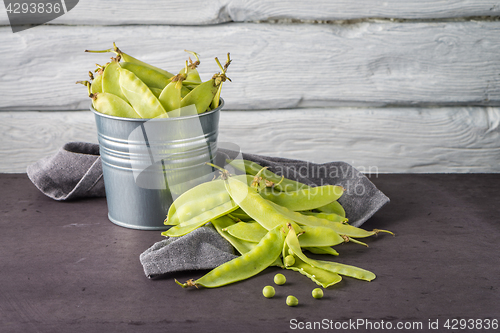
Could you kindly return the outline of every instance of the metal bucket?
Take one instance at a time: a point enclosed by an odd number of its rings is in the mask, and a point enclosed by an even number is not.
[[[207,162],[213,163],[217,152],[217,140],[220,111],[224,105],[222,98],[219,107],[208,112],[181,117],[146,119],[135,119],[109,116],[98,112],[90,106],[95,115],[108,209],[108,219],[118,225],[129,228],[145,230],[165,230],[169,228],[164,223],[167,212],[174,199],[187,190],[203,182],[211,180],[214,170]]]

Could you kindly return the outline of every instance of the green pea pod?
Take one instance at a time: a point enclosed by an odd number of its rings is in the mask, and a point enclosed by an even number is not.
[[[250,242],[242,240],[233,236],[227,232],[228,228],[235,224],[233,220],[226,215],[219,218],[211,220],[211,222],[214,226],[220,235],[224,238],[241,254],[247,253],[257,246],[258,242]],[[271,266],[277,266],[283,268],[283,263],[279,257],[275,261]]]
[[[195,281],[190,280],[183,284],[177,281],[175,282],[183,287],[196,286],[201,286],[207,288],[214,288],[223,286],[249,278],[259,273],[274,263],[280,256],[285,240],[286,234],[285,225],[278,225],[267,233],[267,234],[253,249],[248,252],[215,268],[205,275]]]
[[[269,231],[256,222],[239,222],[227,227],[227,232],[231,235],[237,238],[249,242],[258,243],[267,233]]]
[[[228,53],[228,59],[224,67],[221,66],[219,61],[216,57],[215,59],[217,63],[222,69],[222,73],[216,74],[211,79],[200,84],[193,89],[182,99],[181,104],[181,108],[190,105],[195,105],[198,113],[203,113],[209,109],[222,83],[229,79],[225,74],[228,67],[231,61]]]
[[[121,62],[120,65],[121,67],[130,71],[133,73],[142,81],[149,87],[164,89],[171,81],[171,77],[166,76],[149,67],[134,63],[128,62]]]
[[[94,93],[99,93],[103,92],[102,87],[103,70],[100,67],[95,75],[93,75],[92,72],[89,72],[89,74],[92,80],[91,89],[91,93],[96,94]]]
[[[218,206],[231,201],[231,198],[226,189],[224,181],[221,179],[206,182],[198,185],[190,189],[182,194],[170,205],[165,222],[166,225],[177,225],[185,222],[202,213],[210,210]],[[252,177],[244,175],[234,176],[241,181],[251,182]]]
[[[367,270],[356,267],[355,266],[347,265],[335,262],[320,260],[314,260],[313,263],[317,267],[342,275],[347,276],[361,280],[370,281],[376,278],[375,274]]]
[[[314,282],[323,287],[326,288],[341,281],[343,279],[338,274],[323,270],[319,268],[315,267],[305,262],[295,255],[294,251],[290,249],[288,239],[294,236],[297,238],[295,235],[295,230],[289,226],[290,229],[288,233],[285,241],[283,246],[282,253],[283,258],[292,257],[292,260],[289,259],[285,261],[289,264],[284,266],[286,267],[284,268],[296,271],[310,278]],[[303,256],[299,245],[298,251]],[[293,233],[293,236],[288,234]]]
[[[346,214],[344,209],[339,202],[335,201],[321,207],[316,208],[321,212],[329,214],[336,214],[343,217],[346,217]]]
[[[267,169],[262,170],[263,168],[262,166],[252,161],[247,160],[243,160],[243,163],[233,163],[232,165],[239,170],[247,173],[254,176],[261,172],[261,176],[265,179],[274,184],[274,188],[280,191],[288,192],[306,188],[310,186],[305,184],[279,176]]]
[[[150,87],[149,88],[151,91],[155,96],[155,97],[159,98],[160,94],[161,96],[162,89]]]
[[[281,206],[283,206],[295,211],[302,211],[311,210],[323,206],[340,198],[344,192],[344,188],[340,186],[328,185],[311,187],[290,191],[277,191],[276,189],[272,188],[265,189],[259,193],[260,195],[269,200]]]
[[[164,108],[166,112],[170,112],[176,110],[180,110],[182,97],[181,95],[182,81],[171,81],[162,91],[158,98],[160,102]]]
[[[102,92],[104,93],[97,93],[93,94],[93,98],[92,104],[94,109],[104,114],[107,114],[112,116],[128,118],[140,118],[136,111],[125,101],[119,97],[115,95],[108,93]]]
[[[140,65],[148,67],[155,70],[164,75],[170,78],[174,76],[173,74],[160,68],[151,65],[147,63],[137,59],[123,52],[117,47],[115,43],[113,43],[114,48],[110,49],[104,50],[99,51],[85,50],[85,52],[98,53],[103,53],[112,52],[118,55],[126,62],[134,63]]]
[[[325,247],[302,247],[302,249],[310,252],[314,254],[325,254],[337,256],[340,254],[334,249],[331,247],[327,246]]]
[[[335,222],[347,223],[348,219],[344,216],[339,215],[334,213],[327,213],[319,212],[321,213],[316,212],[303,211],[299,212],[304,215],[313,216],[317,217],[318,218],[324,219]]]
[[[294,221],[289,219],[274,208],[275,204],[270,201],[263,198],[252,188],[243,182],[234,177],[230,177],[225,180],[226,188],[229,194],[236,204],[243,210],[253,219],[266,229],[270,230],[284,223],[292,223],[297,228],[301,229],[296,225]]]
[[[178,116],[176,117],[182,116],[195,115],[198,113],[195,106],[191,107],[181,107],[181,102],[182,98],[186,96],[191,90],[187,87],[183,85],[187,77],[185,73],[179,73],[171,79],[171,81],[162,91],[160,95],[159,99],[165,109],[171,117]],[[187,62],[186,63],[186,72],[188,67]]]
[[[216,79],[213,78],[204,82],[196,87],[187,94],[181,101],[181,107],[184,107],[195,104],[198,114],[202,113],[206,111],[210,105],[212,100],[217,92],[218,86]]]
[[[214,97],[212,100],[210,107],[212,109],[214,109],[218,107],[219,106],[221,94],[222,84],[220,84]],[[227,60],[226,63],[224,67],[222,67],[217,57],[215,59],[219,67],[221,68],[223,74],[224,73],[225,74],[230,63],[231,63],[230,55],[228,52],[227,56]]]
[[[215,219],[211,220],[211,222],[214,226],[219,234],[224,238],[241,254],[247,253],[253,249],[259,242],[249,242],[235,237],[226,230],[236,223],[226,215]]]
[[[348,276],[363,280],[370,281],[375,278],[375,274],[369,271],[353,266],[327,261],[320,260],[316,260],[309,258],[303,254],[301,250],[299,241],[292,226],[288,228],[290,228],[290,232],[288,232],[286,239],[286,243],[296,257],[296,261],[298,258],[304,262],[314,267],[318,268],[342,275]]]
[[[112,60],[105,68],[103,73],[102,86],[103,91],[108,93],[113,94],[121,98],[126,101],[128,101],[127,97],[123,94],[120,84],[120,66],[117,58],[112,58]]]
[[[338,245],[344,243],[345,239],[332,229],[327,227],[313,226],[301,226],[303,231],[298,238],[301,247],[326,247]]]
[[[222,204],[210,210],[198,215],[187,221],[174,226],[161,234],[168,237],[177,237],[182,236],[204,225],[212,220],[225,215],[236,209],[237,206],[232,200]]]
[[[333,230],[326,227],[316,227],[302,226],[303,234],[302,232],[299,238],[300,247],[328,247],[337,245],[345,242],[345,239]],[[233,236],[239,239],[250,242],[259,242],[263,238],[268,231],[257,222],[238,222],[227,228],[227,232]]]
[[[211,110],[212,109],[216,109],[219,106],[220,102],[221,95],[222,83],[218,88],[216,93],[210,105]]]
[[[123,93],[134,109],[141,117],[149,119],[161,116],[166,116],[166,113],[161,104],[144,82],[139,79],[135,74],[128,70],[120,67],[120,75],[119,82]]]
[[[196,59],[195,63],[189,57],[189,64],[184,67],[179,73],[180,74],[185,74],[186,76],[186,81],[194,83],[201,83],[202,81],[200,77],[199,73],[197,69],[200,63],[199,55],[196,52],[185,50],[184,51],[189,53],[193,55]]]
[[[240,208],[237,209],[230,214],[232,218],[236,219],[240,221],[248,222],[249,221],[253,221],[251,217],[247,214]]]
[[[295,257],[295,261],[293,265],[286,267],[288,269],[296,271],[310,278],[314,282],[320,286],[326,288],[340,282],[342,278],[339,274],[321,269],[322,268],[315,267],[303,261],[299,258]]]
[[[105,114],[113,116],[129,118],[141,118],[130,105],[125,101],[119,97],[115,95],[103,92],[99,93],[91,93],[91,85],[89,81],[79,81],[76,83],[80,83],[87,86],[89,96],[92,100],[92,105],[96,111]]]

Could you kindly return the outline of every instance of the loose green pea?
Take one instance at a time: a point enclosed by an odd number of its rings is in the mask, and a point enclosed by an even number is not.
[[[299,302],[298,301],[298,300],[295,296],[291,295],[289,295],[286,300],[286,304],[289,306],[297,306]]]
[[[317,299],[318,299],[322,298],[324,294],[322,289],[320,288],[314,288],[312,292],[312,296]]]
[[[286,278],[283,274],[279,273],[280,274],[276,274],[274,278],[274,282],[278,285],[282,285],[285,284],[286,280]]]
[[[295,257],[292,255],[287,255],[284,259],[284,263],[286,267],[291,266],[293,266],[295,263]]]
[[[274,287],[270,286],[267,286],[263,288],[263,294],[266,298],[270,298],[274,297],[275,293],[275,291]]]

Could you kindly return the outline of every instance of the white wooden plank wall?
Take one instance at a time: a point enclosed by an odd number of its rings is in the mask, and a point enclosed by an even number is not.
[[[200,72],[205,79],[218,70],[213,57],[224,58],[229,51],[233,60],[227,75],[234,81],[225,83],[223,91],[227,106],[221,116],[220,140],[237,144],[246,152],[301,159],[316,162],[343,160],[367,172],[500,172],[500,1],[313,1],[236,1],[214,2],[188,1],[143,1],[140,6],[131,1],[107,1],[83,0],[70,12],[47,24],[12,34],[5,10],[0,10],[0,71],[0,172],[25,172],[27,165],[53,153],[68,141],[97,141],[93,116],[87,109],[89,103],[84,87],[73,82],[84,79],[95,63],[105,63],[112,54],[88,54],[83,50],[111,48],[113,40],[125,52],[171,71],[178,71],[188,56],[181,50],[190,49],[201,54]]]

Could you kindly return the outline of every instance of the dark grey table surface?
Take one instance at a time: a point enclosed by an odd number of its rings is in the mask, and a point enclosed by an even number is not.
[[[0,174],[0,332],[270,332],[317,331],[385,332],[402,327],[409,332],[436,332],[497,331],[500,318],[499,265],[500,235],[500,174],[383,174],[370,179],[392,200],[362,226],[366,229],[390,229],[396,236],[384,234],[368,239],[369,249],[352,243],[337,247],[340,254],[335,260],[373,271],[378,277],[370,282],[347,278],[326,290],[324,299],[316,300],[310,296],[315,284],[300,273],[270,267],[252,279],[215,289],[183,289],[174,283],[174,278],[181,280],[200,277],[204,272],[182,272],[160,280],[147,280],[139,260],[140,253],[163,238],[158,231],[137,231],[116,226],[107,219],[106,199],[88,199],[71,202],[56,202],[46,197],[34,187],[25,174]],[[270,300],[261,295],[262,287],[272,283],[273,275],[282,271],[288,279],[284,286],[276,286],[277,295]],[[296,307],[287,307],[284,300],[289,293],[298,297],[300,304]]]

